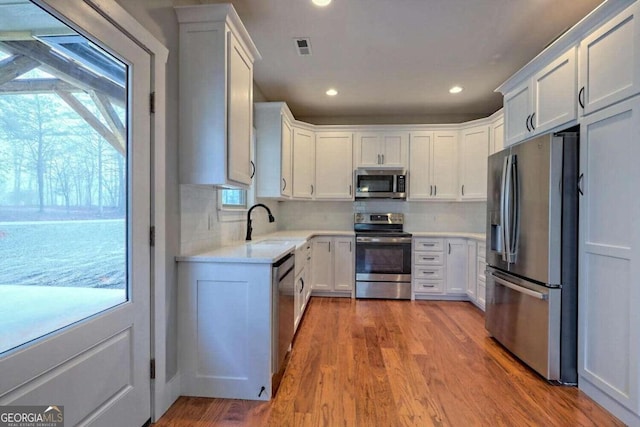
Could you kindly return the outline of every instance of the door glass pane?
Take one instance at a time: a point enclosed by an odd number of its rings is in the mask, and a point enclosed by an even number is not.
[[[0,354],[126,301],[128,297],[127,270],[127,169],[127,66],[31,2],[0,2],[0,148]]]

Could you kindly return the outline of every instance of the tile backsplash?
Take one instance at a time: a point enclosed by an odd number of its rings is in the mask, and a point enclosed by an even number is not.
[[[307,229],[353,230],[353,213],[358,212],[400,212],[405,214],[405,229],[409,231],[431,231],[472,232],[481,233],[485,232],[486,202],[408,202],[380,200],[381,201],[335,202],[293,201],[280,203],[279,212],[280,219],[279,229],[284,230]]]
[[[193,254],[244,241],[246,233],[246,211],[229,214],[218,209],[218,189],[213,187],[194,186],[180,185],[181,254]],[[253,237],[276,231],[280,221],[277,202],[266,200],[259,200],[256,202],[266,204],[271,210],[276,219],[276,223],[269,223],[266,212],[261,209],[252,211],[253,229]]]
[[[405,229],[409,231],[477,232],[482,234],[485,230],[486,202],[419,202],[381,201],[343,202],[292,201],[280,202],[267,199],[260,199],[256,202],[267,204],[276,218],[276,223],[269,223],[266,213],[261,209],[255,210],[252,214],[254,237],[280,230],[332,230],[349,231],[353,229],[353,213],[358,212],[401,212],[405,214]],[[246,211],[230,214],[218,210],[218,189],[212,187],[182,186],[180,187],[181,219],[181,254],[189,254],[201,252],[244,241],[246,232]]]

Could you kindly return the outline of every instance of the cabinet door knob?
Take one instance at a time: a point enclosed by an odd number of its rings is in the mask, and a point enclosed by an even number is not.
[[[352,186],[350,183],[349,188],[349,194],[351,197],[352,193]]]
[[[314,191],[314,187],[315,186],[311,185],[311,193],[309,194],[313,195]]]
[[[451,245],[452,244],[448,243],[448,254],[451,254]]]
[[[252,161],[250,161],[251,167],[252,167],[252,171],[250,177],[252,179],[254,178],[256,171],[256,167],[254,162]]]
[[[430,185],[430,196],[434,195],[433,194],[433,185]]]
[[[287,185],[286,180],[287,179],[283,178],[282,177],[283,185],[282,191],[284,191],[285,190]]]
[[[528,115],[528,116],[526,120],[526,127],[528,132],[531,132],[531,130],[529,126],[529,121],[531,117],[531,115]]]
[[[583,86],[580,90],[578,96],[578,101],[580,106],[584,109],[585,107],[584,101],[585,87]]]
[[[300,292],[301,294],[304,288],[304,279],[302,278],[300,279],[301,283],[301,287]]]
[[[463,184],[461,189],[462,193],[462,196],[464,196],[464,186]]]
[[[382,164],[386,163],[385,162],[385,159],[384,154],[381,154]]]
[[[434,196],[437,196],[437,185],[434,185]]]

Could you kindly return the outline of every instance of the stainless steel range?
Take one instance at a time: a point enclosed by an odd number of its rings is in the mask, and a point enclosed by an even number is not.
[[[356,233],[356,298],[405,299],[411,299],[411,234],[403,231],[404,215],[400,213],[356,213],[354,220],[354,229]]]

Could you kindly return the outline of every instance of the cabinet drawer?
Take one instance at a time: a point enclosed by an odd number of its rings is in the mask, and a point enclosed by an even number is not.
[[[414,244],[414,251],[437,251],[442,252],[444,245],[444,239],[419,238],[420,239],[415,239]]]
[[[419,266],[421,267],[416,267],[414,273],[413,271],[413,276],[417,279],[425,279],[442,280],[444,277],[444,267],[425,267]]]
[[[443,265],[443,260],[444,256],[442,252],[414,252],[414,264],[419,265]]]
[[[414,280],[414,293],[442,293],[444,290],[444,282],[441,280]]]

